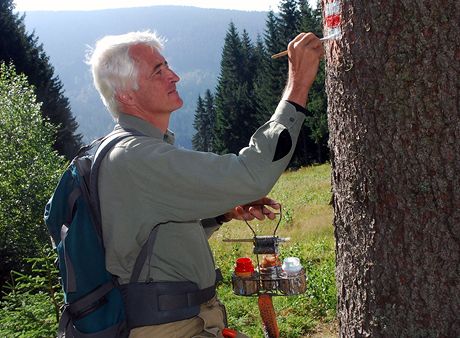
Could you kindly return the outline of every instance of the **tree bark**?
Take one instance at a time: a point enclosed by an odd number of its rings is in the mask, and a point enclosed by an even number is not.
[[[339,40],[326,43],[328,116],[333,174],[332,179],[335,215],[334,219],[336,242],[338,309],[341,337],[460,337],[460,124],[459,101],[460,35],[460,4],[459,0],[431,1],[423,0],[413,1],[343,0],[341,4],[341,27],[343,35]]]

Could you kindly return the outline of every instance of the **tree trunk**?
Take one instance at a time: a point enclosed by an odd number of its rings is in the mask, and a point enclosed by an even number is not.
[[[341,28],[343,35],[338,41],[326,42],[328,114],[333,175],[332,179],[334,200],[337,269],[338,311],[341,337],[460,337],[460,124],[459,101],[460,35],[460,4],[458,0],[434,1],[406,1],[348,0],[341,3]]]

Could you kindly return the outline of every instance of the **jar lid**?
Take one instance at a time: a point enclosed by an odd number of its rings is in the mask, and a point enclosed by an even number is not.
[[[298,257],[288,257],[283,260],[282,269],[286,272],[299,272],[302,268],[302,266]]]
[[[240,272],[238,273],[247,272],[254,272],[254,266],[252,262],[251,258],[247,257],[241,257],[236,260],[235,272]]]

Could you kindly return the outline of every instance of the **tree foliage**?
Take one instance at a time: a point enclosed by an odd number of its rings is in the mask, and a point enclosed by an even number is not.
[[[307,104],[308,115],[305,123],[300,133],[296,148],[290,164],[291,167],[297,167],[314,162],[324,162],[327,158],[327,126],[326,99],[324,85],[324,67],[320,67],[314,86],[310,89],[308,105]],[[278,37],[285,47],[300,32],[312,32],[319,36],[321,35],[321,17],[318,11],[313,10],[307,1],[303,0],[298,1],[294,0],[283,0],[280,4],[280,13],[277,19]],[[281,67],[282,73],[283,83],[285,83],[287,78],[287,63],[285,60]]]
[[[192,145],[194,150],[205,151],[206,145],[206,138],[207,134],[206,125],[206,114],[204,106],[203,100],[200,95],[197,100],[197,104],[195,112],[194,121],[193,125],[196,131],[196,132],[192,138]]]
[[[195,112],[194,125],[196,132],[192,139],[193,150],[204,151],[213,151],[214,135],[215,122],[216,114],[214,104],[214,98],[210,90],[208,89],[205,94],[205,98],[203,100],[199,95],[197,102],[197,107]]]
[[[221,70],[216,91],[216,124],[214,149],[220,153],[236,153],[242,148],[246,146],[250,137],[257,127],[256,122],[256,113],[255,104],[250,96],[253,90],[253,79],[256,65],[254,61],[254,48],[246,32],[244,32],[241,38],[234,24],[230,22],[223,49],[221,64]]]
[[[0,63],[0,132],[1,136],[0,141],[0,262],[0,285],[8,278],[10,269],[22,270],[23,265],[22,258],[35,256],[43,245],[48,239],[47,231],[43,224],[43,210],[58,178],[59,172],[63,165],[63,160],[52,148],[55,127],[42,119],[40,108],[32,87],[28,84],[25,76],[16,74],[13,66]]]
[[[278,20],[274,13],[270,11],[267,16],[266,24],[266,28],[263,39],[264,47],[264,56],[260,66],[255,87],[255,96],[258,103],[258,120],[259,124],[264,122],[269,118],[276,107],[280,99],[286,82],[287,70],[284,59],[270,59],[270,55],[277,53],[287,47],[282,41],[278,27]]]
[[[206,122],[207,128],[206,132],[207,136],[206,140],[207,142],[207,151],[214,151],[213,146],[215,142],[215,137],[216,139],[215,133],[216,117],[215,100],[214,96],[209,89],[205,91],[204,105],[204,109],[205,107],[207,121]]]
[[[15,66],[17,72],[27,75],[29,83],[33,85],[38,101],[42,102],[41,110],[42,116],[47,118],[51,123],[57,127],[55,133],[53,146],[60,154],[71,160],[81,146],[81,135],[76,133],[78,125],[71,113],[68,99],[63,94],[63,86],[57,76],[54,76],[54,70],[43,48],[43,45],[38,43],[38,37],[33,33],[28,33],[25,28],[24,17],[17,13],[13,13],[14,5],[12,0],[0,0],[0,59],[8,63],[12,62]]]
[[[254,45],[245,31],[240,36],[234,24],[230,23],[223,48],[220,74],[215,96],[216,121],[214,131],[213,151],[220,153],[236,153],[248,144],[251,135],[262,123],[266,122],[277,107],[287,80],[288,66],[286,58],[273,60],[269,56],[286,48],[289,42],[301,31],[308,31],[321,35],[321,9],[313,10],[305,0],[284,0],[280,3],[278,16],[272,10],[267,14],[266,29],[263,37],[259,37]],[[314,84],[310,91],[307,109],[309,113],[300,134],[290,167],[297,167],[315,162],[321,163],[329,159],[327,145],[328,135],[325,91],[324,86],[324,64],[322,64]],[[199,126],[203,102],[198,99],[195,142],[205,139],[204,133],[208,132],[209,125],[204,128]]]

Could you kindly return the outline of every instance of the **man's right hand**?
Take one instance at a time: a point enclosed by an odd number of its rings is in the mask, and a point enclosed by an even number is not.
[[[324,53],[322,42],[313,33],[300,33],[289,43],[288,48],[289,69],[288,80],[285,91],[282,99],[291,101],[305,107],[307,100],[308,92],[311,87],[316,76],[320,60]]]

